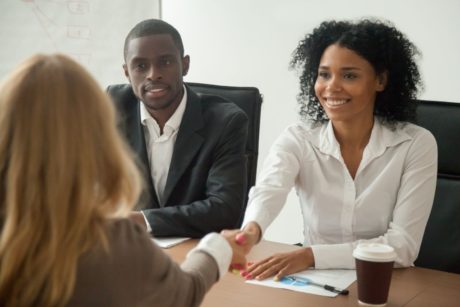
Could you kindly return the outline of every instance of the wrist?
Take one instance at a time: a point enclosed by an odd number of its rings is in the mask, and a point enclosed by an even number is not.
[[[312,248],[310,247],[305,247],[307,248],[303,248],[303,253],[305,256],[305,260],[308,268],[309,267],[315,267],[315,260]]]
[[[243,229],[243,231],[253,237],[254,243],[254,244],[259,243],[262,237],[262,232],[260,226],[255,222],[249,222]]]

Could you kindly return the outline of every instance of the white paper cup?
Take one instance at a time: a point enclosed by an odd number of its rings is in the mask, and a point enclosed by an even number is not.
[[[360,243],[356,248],[353,253],[356,263],[358,290],[358,303],[363,306],[386,306],[393,268],[393,264],[396,257],[396,254],[391,246],[385,244],[375,243]]]

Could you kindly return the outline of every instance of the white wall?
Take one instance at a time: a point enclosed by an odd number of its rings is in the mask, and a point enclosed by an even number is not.
[[[123,46],[125,37],[133,26],[143,19],[160,16],[160,0],[137,0],[133,1],[121,0],[53,0],[0,0],[0,40],[1,44],[0,53],[0,79],[7,75],[19,62],[36,53],[52,53],[57,52],[64,53],[74,58],[87,68],[94,75],[101,85],[105,87],[109,84],[127,82],[122,68],[123,60]]]
[[[420,63],[426,89],[419,98],[427,99],[460,102],[460,58],[459,54],[460,46],[460,0],[388,0],[384,1],[352,0],[348,1],[334,0],[311,1],[307,0],[162,0],[162,18],[174,25],[182,34],[186,51],[191,57],[191,68],[186,81],[212,83],[226,85],[257,86],[264,95],[261,120],[259,170],[271,144],[274,140],[287,125],[297,120],[297,108],[296,95],[298,91],[297,75],[287,69],[291,53],[305,33],[309,32],[322,21],[328,19],[350,19],[373,16],[390,20],[416,44],[424,55]],[[291,193],[284,209],[266,233],[267,239],[289,243],[302,241],[302,225],[296,196]]]

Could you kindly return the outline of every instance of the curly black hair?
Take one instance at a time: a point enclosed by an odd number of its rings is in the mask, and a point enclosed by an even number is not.
[[[321,57],[325,49],[332,44],[336,44],[354,51],[368,61],[372,65],[377,75],[387,72],[387,84],[383,91],[377,93],[374,110],[374,115],[378,116],[385,122],[391,125],[401,121],[414,121],[416,114],[416,95],[422,87],[421,77],[415,59],[420,53],[414,44],[409,41],[404,34],[399,31],[388,21],[364,19],[356,22],[344,21],[327,21],[322,23],[303,39],[293,53],[290,65],[290,69],[298,69],[300,73],[300,92],[297,97],[300,104],[300,115],[302,119],[309,119],[319,123],[329,120],[315,94],[314,86],[318,75],[318,69]]]

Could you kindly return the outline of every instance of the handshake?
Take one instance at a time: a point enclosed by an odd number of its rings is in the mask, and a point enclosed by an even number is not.
[[[233,253],[230,269],[234,268],[240,270],[242,276],[246,279],[251,279],[262,280],[271,277],[277,281],[281,280],[284,276],[292,274],[315,266],[315,261],[313,252],[311,247],[303,247],[290,252],[278,253],[253,263],[246,263],[246,256],[254,245],[260,241],[261,237],[261,230],[258,224],[254,222],[250,222],[241,230],[224,230],[220,233],[230,243]]]
[[[249,222],[243,229],[227,230],[222,230],[220,234],[227,240],[231,247],[233,252],[230,269],[235,268],[246,268],[246,256],[250,251],[254,245],[260,241],[261,237],[261,230],[258,224],[253,222]]]

